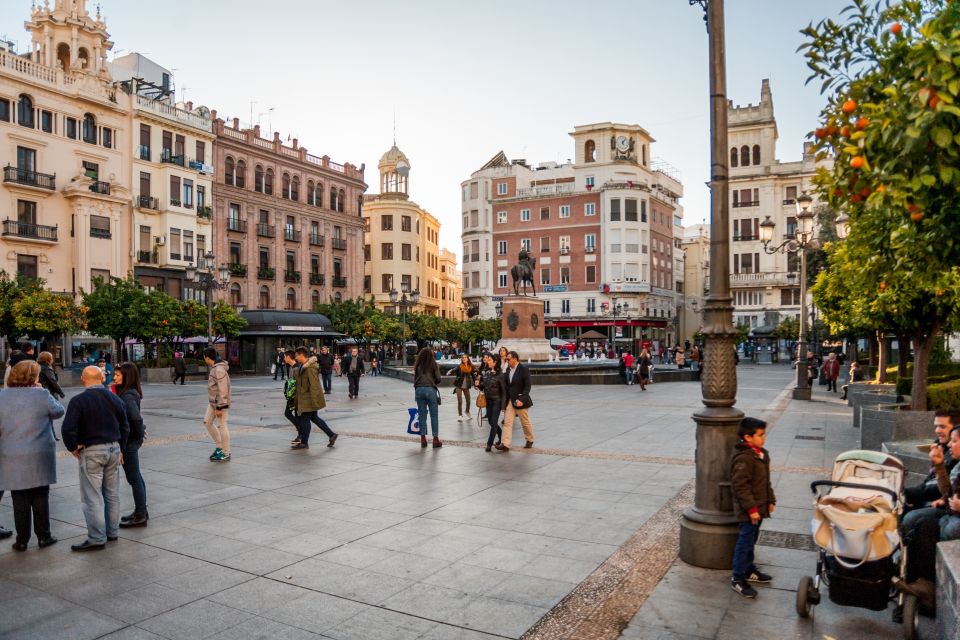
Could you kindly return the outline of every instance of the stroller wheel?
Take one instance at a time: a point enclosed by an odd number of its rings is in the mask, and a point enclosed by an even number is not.
[[[906,640],[917,640],[918,636],[919,616],[919,603],[917,597],[911,593],[904,596],[902,615],[902,637]]]
[[[798,615],[803,618],[809,617],[811,607],[819,602],[819,594],[816,594],[813,587],[813,579],[808,576],[803,576],[799,583],[796,598],[796,610]]]

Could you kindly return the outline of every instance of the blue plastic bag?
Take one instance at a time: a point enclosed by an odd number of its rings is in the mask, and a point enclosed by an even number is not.
[[[421,435],[420,425],[418,419],[418,408],[408,408],[409,418],[407,429],[407,434],[417,435]]]

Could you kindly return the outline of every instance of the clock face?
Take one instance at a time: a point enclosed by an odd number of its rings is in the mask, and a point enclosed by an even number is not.
[[[621,135],[616,138],[616,147],[618,151],[624,152],[628,150],[629,146],[629,139],[625,136]]]

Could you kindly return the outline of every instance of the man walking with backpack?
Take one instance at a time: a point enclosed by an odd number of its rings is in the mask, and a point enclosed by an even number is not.
[[[290,444],[292,449],[309,449],[308,443],[312,428],[312,423],[316,423],[329,439],[328,446],[332,447],[338,437],[318,415],[318,411],[325,407],[325,400],[319,377],[319,369],[316,357],[310,356],[308,351],[304,346],[296,349],[296,360],[299,366],[296,372],[296,384],[294,396],[294,409],[297,416],[298,439]]]
[[[203,352],[204,360],[208,367],[208,404],[204,420],[204,424],[216,445],[216,449],[209,459],[214,462],[227,461],[231,460],[230,447],[230,437],[228,427],[228,413],[231,402],[231,382],[228,370],[228,364],[222,360],[215,349],[211,347],[206,347]]]

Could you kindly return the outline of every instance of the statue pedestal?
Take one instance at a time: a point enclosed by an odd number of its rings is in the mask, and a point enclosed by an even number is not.
[[[550,360],[556,353],[545,336],[543,312],[544,308],[543,301],[537,298],[520,296],[505,296],[502,303],[502,336],[496,347],[498,351],[502,346],[518,353],[521,362],[531,361],[541,362]]]

